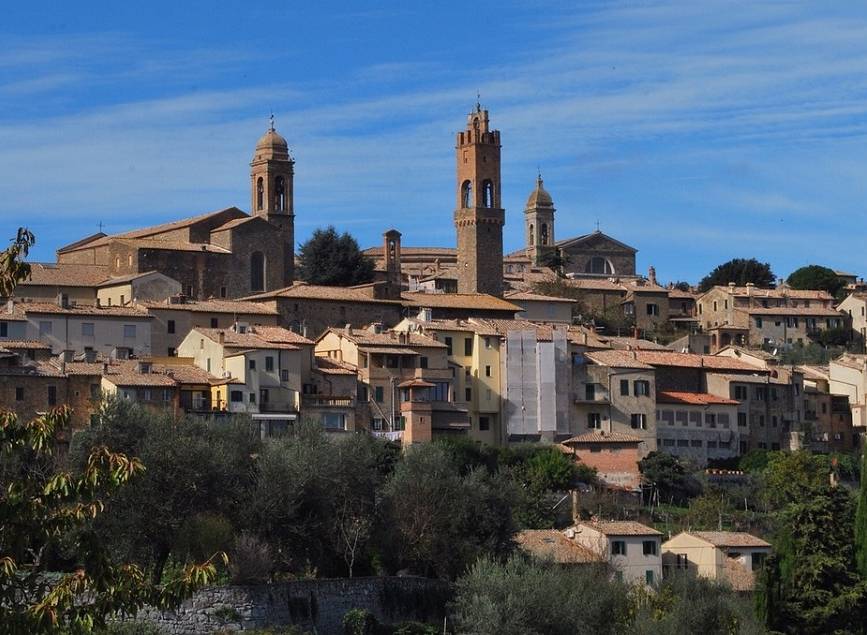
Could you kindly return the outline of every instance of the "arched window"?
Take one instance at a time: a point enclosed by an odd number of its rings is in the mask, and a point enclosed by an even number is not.
[[[251,276],[251,291],[265,291],[265,258],[263,252],[254,252],[251,256],[250,274]]]
[[[532,246],[533,245],[535,244],[534,236],[534,226],[532,223],[529,225],[528,232],[528,244]]]
[[[257,210],[262,210],[264,205],[264,182],[262,177],[257,178]]]
[[[586,273],[601,274],[613,274],[614,272],[613,268],[609,260],[600,256],[593,256],[587,264],[585,271]]]
[[[461,193],[462,207],[468,208],[473,206],[472,195],[472,184],[468,179],[462,183]]]
[[[540,240],[542,245],[548,245],[548,229],[547,224],[543,223],[541,226]]]
[[[494,188],[493,183],[489,180],[485,180],[482,187],[483,189],[483,206],[487,208],[494,208]]]
[[[277,176],[275,182],[275,206],[277,211],[286,211],[287,208],[286,203],[286,197],[285,178],[282,176]]]

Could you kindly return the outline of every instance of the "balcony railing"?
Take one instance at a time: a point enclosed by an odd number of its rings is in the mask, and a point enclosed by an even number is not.
[[[292,413],[297,412],[296,404],[288,402],[268,401],[259,403],[259,412],[264,413]]]
[[[302,395],[302,407],[352,407],[354,404],[354,398],[350,396],[341,396],[314,394],[312,395]]]

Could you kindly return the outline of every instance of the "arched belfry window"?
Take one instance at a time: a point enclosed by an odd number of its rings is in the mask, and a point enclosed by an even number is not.
[[[264,206],[264,181],[262,177],[259,177],[256,184],[257,210],[262,210]]]
[[[265,291],[265,258],[263,252],[255,252],[251,254],[250,268],[251,284],[251,291]]]
[[[540,239],[542,245],[548,245],[548,226],[544,222],[541,226]]]
[[[613,274],[614,270],[610,261],[606,258],[599,256],[594,256],[589,260],[585,269],[586,273],[601,274]]]
[[[532,246],[533,245],[535,244],[534,235],[534,226],[532,223],[529,225],[528,234],[528,244]]]
[[[494,208],[494,188],[493,183],[489,180],[485,180],[482,187],[483,191],[483,206],[487,208]]]
[[[467,180],[463,182],[461,190],[461,199],[463,208],[468,208],[473,206],[472,195],[472,185],[471,181]]]
[[[285,178],[282,176],[277,176],[275,182],[275,207],[277,211],[286,211],[287,208],[286,203],[286,187]]]

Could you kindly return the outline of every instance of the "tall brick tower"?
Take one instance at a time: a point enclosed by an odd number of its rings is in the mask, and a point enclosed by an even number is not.
[[[252,203],[251,208],[253,215],[263,217],[281,232],[284,240],[283,259],[283,282],[287,286],[292,284],[294,277],[294,161],[289,153],[286,139],[276,132],[272,115],[270,127],[257,143],[251,165],[251,183]]]
[[[458,133],[456,146],[457,176],[457,207],[454,215],[457,237],[458,292],[463,293],[486,293],[501,296],[503,288],[503,245],[502,234],[505,216],[501,203],[500,131],[489,129],[488,112],[477,103],[475,110],[468,115],[466,130]]]

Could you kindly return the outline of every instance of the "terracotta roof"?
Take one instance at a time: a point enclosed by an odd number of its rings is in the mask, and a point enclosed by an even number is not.
[[[745,532],[713,531],[688,531],[687,534],[696,537],[717,547],[760,547],[771,548],[770,543]]]
[[[76,305],[65,308],[55,303],[29,302],[22,302],[19,307],[27,314],[45,314],[78,315],[96,317],[123,317],[145,319],[153,318],[144,311],[133,306],[103,306],[99,307],[92,305]]]
[[[696,300],[698,294],[688,291],[683,291],[679,289],[675,288],[668,289],[670,299],[685,300]]]
[[[800,372],[807,378],[814,380],[829,380],[830,369],[828,365],[820,366],[822,365],[811,365],[804,364],[797,366],[796,370]]]
[[[312,346],[315,342],[287,328],[276,326],[256,325],[252,327],[252,332],[259,337],[269,342]]]
[[[504,298],[513,301],[555,302],[573,304],[577,303],[577,300],[561,297],[549,296],[541,294],[519,291],[512,291],[504,294]]]
[[[609,345],[614,349],[653,350],[668,350],[665,346],[648,340],[637,338],[622,336],[596,335],[600,341]]]
[[[169,310],[212,313],[271,315],[280,315],[276,309],[256,302],[249,302],[237,300],[217,299],[212,299],[201,301],[186,300],[180,303],[172,303],[168,300],[158,301],[139,302],[138,305],[147,309],[162,310]]]
[[[440,319],[427,321],[414,318],[406,318],[407,322],[426,331],[455,331],[473,333],[484,335],[495,336],[500,334],[493,329],[476,319],[464,320],[451,319],[453,320]]]
[[[420,378],[414,378],[402,382],[398,384],[398,388],[417,387],[433,387],[436,385],[434,383],[424,380]]]
[[[180,240],[162,240],[155,238],[132,239],[120,238],[116,238],[118,242],[134,247],[156,250],[177,251],[208,252],[222,254],[231,254],[231,251],[219,246],[207,243],[196,243]]]
[[[144,373],[137,372],[134,366],[125,364],[121,365],[111,365],[106,373],[102,373],[102,377],[107,381],[117,386],[131,386],[154,387],[172,388],[176,386],[176,382],[169,376],[165,374],[156,372]]]
[[[863,370],[867,361],[867,355],[862,354],[844,353],[839,357],[830,361],[830,363],[839,365],[858,370]]]
[[[521,311],[521,307],[491,295],[485,294],[459,294],[430,294],[414,292],[406,292],[401,294],[404,306],[431,308],[444,308],[507,311],[511,313]]]
[[[5,348],[12,350],[17,349],[28,349],[51,350],[51,346],[39,340],[0,340],[0,344]]]
[[[238,218],[227,222],[211,230],[212,232],[225,231],[252,221],[257,221],[268,222],[258,216],[251,216],[244,218]]]
[[[250,350],[256,349],[291,350],[298,350],[298,346],[293,344],[278,342],[273,342],[265,339],[254,332],[239,333],[229,329],[219,329],[213,328],[195,327],[192,331],[198,332],[215,342],[219,342],[221,334],[223,337],[223,347],[228,348]]]
[[[322,356],[315,356],[314,361],[315,366],[313,370],[323,374],[346,375],[354,375],[358,372],[355,366],[345,362]]]
[[[815,307],[750,307],[742,309],[735,309],[738,311],[745,312],[751,315],[786,316],[827,317],[841,317],[842,313],[833,308]]]
[[[826,300],[830,301],[834,299],[832,295],[825,291],[821,290],[797,290],[786,287],[771,289],[741,286],[730,287],[726,285],[717,285],[711,290],[721,290],[735,296],[748,296],[759,298],[781,298]]]
[[[605,535],[612,536],[661,536],[662,533],[650,527],[634,521],[599,521],[595,522],[581,522],[576,525],[577,528],[586,527],[596,530]]]
[[[639,350],[634,352],[638,360],[653,366],[667,366],[697,368],[704,368],[710,370],[727,370],[757,372],[755,366],[739,360],[723,356],[704,355],[689,353],[682,353],[658,351],[649,351]]]
[[[98,232],[62,246],[56,250],[58,253],[72,250],[76,248],[95,241],[108,235],[103,232]]]
[[[449,247],[411,247],[401,246],[401,257],[426,256],[449,256],[456,258],[458,249]],[[381,246],[366,248],[363,253],[372,257],[383,257],[383,247]]]
[[[566,440],[562,442],[563,445],[572,444],[603,444],[608,443],[637,444],[643,442],[640,438],[630,434],[618,432],[606,432],[593,430],[583,433]]]
[[[127,283],[137,279],[152,275],[153,274],[158,274],[159,272],[153,270],[151,271],[131,274],[123,276],[111,277],[104,280],[96,286],[101,288],[114,286]]]
[[[597,562],[601,561],[601,557],[567,537],[563,532],[556,530],[522,530],[515,535],[515,542],[522,550],[539,559],[550,559],[559,564],[580,564]]]
[[[9,376],[27,376],[56,377],[61,378],[65,376],[56,365],[48,361],[30,361],[19,366],[5,367],[0,367],[0,375]]]
[[[101,376],[105,367],[102,362],[67,362],[65,365],[66,373],[69,375],[90,375]]]
[[[600,350],[598,351],[589,351],[585,353],[585,357],[598,365],[614,368],[652,369],[652,366],[638,360],[634,351],[612,350]]]
[[[449,267],[426,276],[419,279],[420,282],[423,282],[440,279],[447,280],[458,280],[458,273],[456,267]]]
[[[5,305],[0,305],[0,321],[13,321],[26,322],[27,320],[26,316],[21,308],[22,303],[11,300],[8,300]]]
[[[407,333],[406,341],[401,341],[398,333],[394,331],[387,331],[380,333],[375,333],[367,329],[360,329],[350,328],[348,332],[344,329],[331,328],[326,332],[332,332],[346,338],[360,346],[383,348],[401,348],[414,347],[437,348],[446,348],[445,344],[427,336],[415,333]]]
[[[180,229],[185,228],[218,215],[232,212],[246,216],[248,215],[235,207],[227,208],[187,218],[158,225],[129,231],[114,235],[104,236],[95,240],[75,243],[60,249],[57,253],[62,253],[105,245],[117,239],[136,239],[149,237]]]
[[[21,282],[19,286],[34,286],[32,285],[87,287],[96,286],[108,277],[109,267],[100,265],[57,263],[31,263],[31,273],[29,278]]]
[[[738,401],[721,397],[707,393],[703,393],[679,391],[657,391],[657,403],[692,405],[698,405],[702,406],[709,405],[739,405]]]
[[[766,372],[763,374],[755,374],[763,371],[754,366],[754,374],[732,374],[721,372],[713,372],[709,373],[710,376],[719,377],[725,379],[726,381],[733,382],[778,385],[790,385],[790,382],[780,377],[776,377]]]
[[[375,299],[361,290],[341,287],[313,285],[302,282],[297,282],[291,286],[280,289],[246,297],[244,300],[255,300],[279,298],[290,298],[320,300],[342,302],[351,302],[398,305],[402,303],[394,300]]]
[[[491,331],[501,336],[505,336],[508,332],[515,331],[534,331],[537,341],[551,341],[553,338],[553,331],[558,330],[567,335],[569,330],[562,327],[555,329],[551,324],[544,324],[522,319],[490,319],[472,318],[471,321],[486,327]]]

